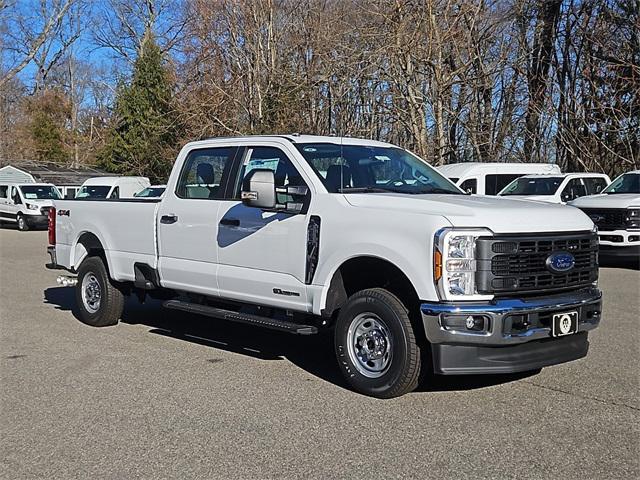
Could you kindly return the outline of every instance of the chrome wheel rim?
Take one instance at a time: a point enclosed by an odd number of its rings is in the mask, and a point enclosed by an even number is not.
[[[18,218],[18,225],[19,229],[23,230],[25,226],[25,222],[24,217],[20,216]]]
[[[101,288],[97,278],[93,273],[88,273],[83,278],[81,287],[83,304],[86,310],[91,313],[95,313],[100,309],[101,293]]]
[[[391,363],[393,354],[392,349],[393,345],[391,335],[387,327],[378,315],[370,312],[358,314],[352,321],[347,332],[347,343],[350,360],[359,373],[369,378],[378,378],[386,373]]]

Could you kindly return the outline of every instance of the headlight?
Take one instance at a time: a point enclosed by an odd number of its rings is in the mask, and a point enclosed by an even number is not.
[[[640,208],[631,208],[626,211],[625,222],[627,227],[631,229],[640,229]]]
[[[26,205],[27,209],[32,210],[39,210],[39,206],[37,205],[26,203]]]
[[[439,231],[435,238],[434,265],[434,277],[442,300],[483,300],[492,299],[491,295],[481,295],[477,293],[475,279],[477,267],[475,249],[476,251],[476,240],[481,237],[494,235],[489,229],[463,229],[447,228]]]

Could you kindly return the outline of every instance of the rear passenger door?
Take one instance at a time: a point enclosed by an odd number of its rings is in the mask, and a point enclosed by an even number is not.
[[[187,154],[176,184],[166,190],[158,211],[157,218],[159,258],[158,266],[163,286],[171,288],[210,295],[218,295],[217,272],[218,210],[224,198],[238,148],[234,147],[216,147],[192,150]]]

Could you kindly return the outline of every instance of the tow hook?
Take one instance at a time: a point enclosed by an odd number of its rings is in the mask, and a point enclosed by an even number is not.
[[[63,286],[65,287],[70,286],[74,286],[78,283],[77,277],[62,276],[58,276],[56,280],[58,284]]]

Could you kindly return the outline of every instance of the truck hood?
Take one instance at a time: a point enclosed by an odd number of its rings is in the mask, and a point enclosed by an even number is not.
[[[498,197],[469,195],[443,195],[439,194],[411,195],[391,193],[368,193],[366,194],[348,194],[344,195],[347,202],[355,207],[429,214],[444,216],[454,227],[486,227],[497,233],[515,233],[577,231],[591,230],[593,226],[591,219],[578,209],[564,205],[526,200],[515,200]]]
[[[599,194],[597,195],[587,196],[579,198],[569,203],[571,205],[580,208],[600,208],[607,209],[636,207],[640,207],[640,194]]]

